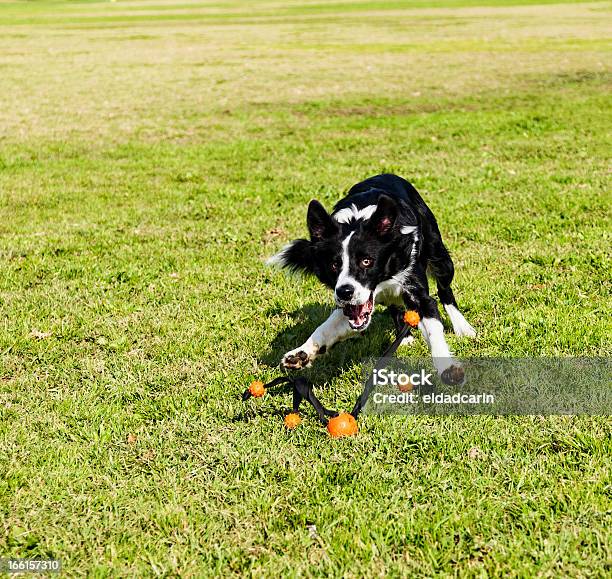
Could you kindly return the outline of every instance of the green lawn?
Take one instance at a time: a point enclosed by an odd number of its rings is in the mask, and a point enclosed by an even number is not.
[[[332,308],[331,294],[314,281],[285,276],[262,263],[289,240],[305,234],[306,203],[315,196],[329,208],[356,181],[385,170],[411,180],[434,210],[457,267],[455,291],[466,317],[480,333],[476,341],[447,337],[458,356],[610,356],[610,294],[611,4],[476,0],[365,2],[118,1],[108,2],[0,2],[0,556],[59,557],[68,576],[427,576],[603,577],[612,573],[612,421],[607,417],[362,417],[357,438],[331,441],[309,408],[299,429],[289,434],[281,423],[289,395],[240,402],[239,395],[253,378],[272,379],[282,354],[300,344]],[[363,338],[338,345],[308,373],[326,406],[349,411],[358,393],[360,360],[380,353],[392,338],[390,319],[381,312]],[[424,341],[420,339],[400,356],[426,356]]]

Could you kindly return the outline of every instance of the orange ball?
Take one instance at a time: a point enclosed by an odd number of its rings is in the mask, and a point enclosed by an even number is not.
[[[265,394],[265,390],[263,382],[256,380],[251,383],[249,387],[249,391],[253,397],[261,397]]]
[[[413,327],[417,327],[420,320],[420,317],[417,311],[409,310],[404,313],[404,314],[403,318],[405,323]]]
[[[295,428],[301,423],[301,419],[298,413],[289,413],[291,414],[287,414],[284,418],[284,423],[287,429],[293,429]]]
[[[414,387],[412,383],[410,382],[409,382],[405,384],[401,384],[399,387],[400,392],[405,393],[412,391]]]
[[[347,413],[343,413],[338,416],[330,419],[327,425],[327,430],[332,437],[337,438],[351,436],[357,434],[358,430],[357,422],[351,414]]]

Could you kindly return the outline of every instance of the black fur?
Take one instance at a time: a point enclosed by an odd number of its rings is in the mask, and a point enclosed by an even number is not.
[[[281,263],[285,267],[314,275],[329,288],[335,288],[342,261],[342,241],[352,232],[348,247],[350,256],[349,275],[365,287],[373,291],[379,284],[408,269],[409,273],[403,283],[403,299],[406,306],[419,312],[422,317],[433,317],[440,319],[436,302],[430,297],[426,271],[430,271],[437,281],[438,295],[442,303],[456,305],[451,286],[455,267],[443,242],[435,217],[414,187],[403,178],[390,174],[382,174],[367,179],[353,186],[345,197],[336,204],[330,216],[318,201],[312,200],[308,208],[307,222],[311,240],[298,239],[288,246],[281,255]],[[354,207],[359,210],[376,205],[376,209],[369,219],[350,219],[345,223],[339,223],[333,218],[340,212]],[[400,231],[408,226],[416,229],[411,233],[405,234]],[[373,262],[369,267],[364,267],[364,258]]]

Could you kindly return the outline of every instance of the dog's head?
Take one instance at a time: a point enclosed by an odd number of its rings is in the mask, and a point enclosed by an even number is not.
[[[310,240],[302,239],[295,240],[269,261],[292,270],[312,274],[334,291],[336,303],[343,311],[353,329],[363,331],[369,324],[376,294],[383,283],[395,280],[400,284],[402,278],[411,268],[418,255],[418,228],[416,216],[405,206],[401,211],[396,199],[382,194],[375,204],[359,210],[354,205],[329,215],[319,201],[313,200],[308,206],[307,220]]]

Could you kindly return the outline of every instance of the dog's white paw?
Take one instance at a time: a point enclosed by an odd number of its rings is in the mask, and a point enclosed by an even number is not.
[[[477,334],[475,329],[464,319],[464,324],[454,328],[454,332],[457,336],[475,338]]]
[[[476,337],[476,330],[469,324],[465,318],[457,308],[451,304],[445,304],[444,307],[451,321],[453,327],[453,331],[457,336],[464,337]]]
[[[400,345],[403,346],[408,346],[412,345],[415,341],[415,340],[414,336],[410,335],[410,336],[405,337],[402,341]]]
[[[314,355],[306,351],[304,348],[300,347],[286,353],[283,357],[280,365],[285,368],[294,370],[298,369],[302,369],[311,365],[314,359]]]

